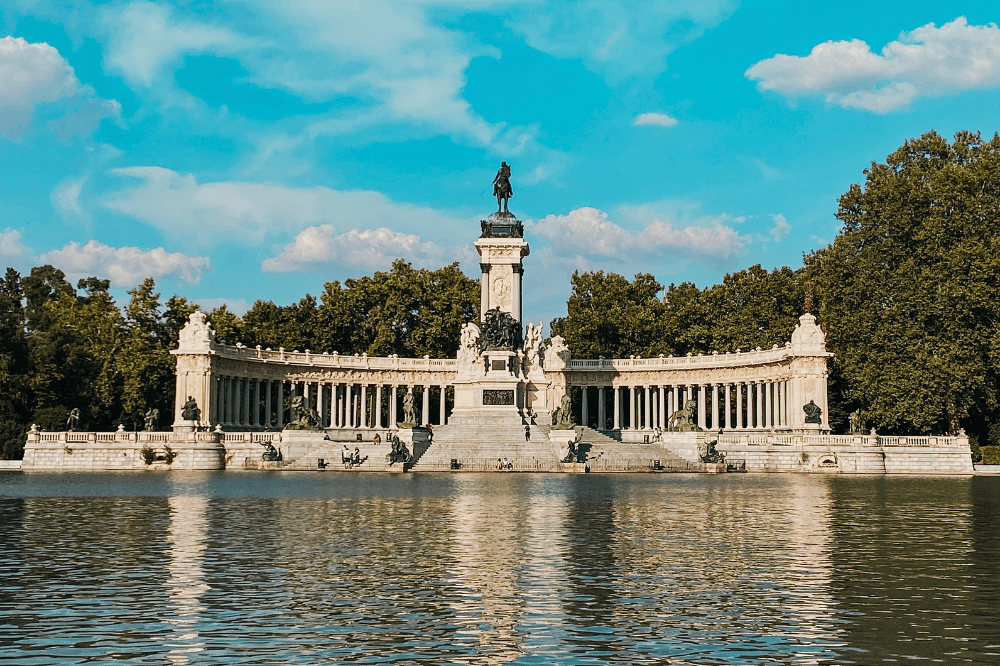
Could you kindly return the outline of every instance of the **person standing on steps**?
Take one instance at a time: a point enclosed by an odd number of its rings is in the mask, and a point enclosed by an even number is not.
[[[525,440],[526,442],[530,442],[530,425],[525,425]]]

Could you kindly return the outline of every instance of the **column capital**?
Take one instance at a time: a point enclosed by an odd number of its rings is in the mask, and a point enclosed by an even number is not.
[[[491,269],[491,264],[487,263],[480,263],[480,268],[482,273],[489,273]]]

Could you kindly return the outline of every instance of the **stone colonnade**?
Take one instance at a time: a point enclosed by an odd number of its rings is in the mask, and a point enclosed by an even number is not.
[[[668,428],[671,416],[683,408],[690,400],[696,403],[695,422],[703,430],[733,429],[764,430],[790,427],[789,381],[785,379],[746,380],[703,384],[632,384],[584,385],[579,387],[580,392],[578,416],[580,423],[601,430],[651,430]]]
[[[280,429],[292,420],[287,401],[294,396],[302,397],[306,406],[315,410],[322,428],[359,429],[383,429],[394,425],[403,418],[402,401],[406,392],[420,394],[414,401],[414,410],[418,425],[445,425],[450,414],[448,384],[421,384],[346,382],[296,379],[281,380],[220,374],[212,378],[214,389],[209,405],[208,422],[229,428],[260,429]]]

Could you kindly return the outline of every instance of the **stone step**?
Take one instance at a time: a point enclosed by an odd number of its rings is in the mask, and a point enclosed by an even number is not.
[[[678,456],[660,444],[624,443],[588,427],[578,426],[576,429],[580,436],[580,448],[587,458],[591,471],[638,471],[646,469],[653,470],[655,460],[667,471],[700,471],[703,466],[688,461]]]

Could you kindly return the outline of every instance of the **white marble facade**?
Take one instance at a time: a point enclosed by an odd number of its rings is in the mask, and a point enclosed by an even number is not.
[[[833,355],[825,350],[825,335],[812,314],[803,314],[788,343],[770,349],[669,357],[616,359],[576,359],[559,335],[543,345],[540,324],[525,325],[524,348],[511,352],[479,352],[479,328],[476,321],[463,326],[457,359],[384,358],[252,348],[219,344],[203,314],[195,311],[180,334],[177,356],[175,424],[188,395],[194,398],[201,409],[202,426],[234,430],[281,429],[288,421],[285,397],[301,396],[316,410],[324,429],[386,429],[401,420],[404,393],[419,394],[414,404],[419,423],[439,425],[484,414],[503,415],[504,420],[528,420],[531,414],[542,424],[568,390],[579,396],[576,421],[600,430],[628,432],[664,430],[670,425],[670,416],[694,400],[696,424],[704,430],[749,431],[828,431],[827,360]],[[498,307],[522,322],[523,260],[531,251],[523,238],[480,238],[474,243],[481,258],[481,314]],[[811,400],[822,409],[822,424],[806,424],[803,406]],[[496,391],[514,391],[513,404],[493,405]]]

